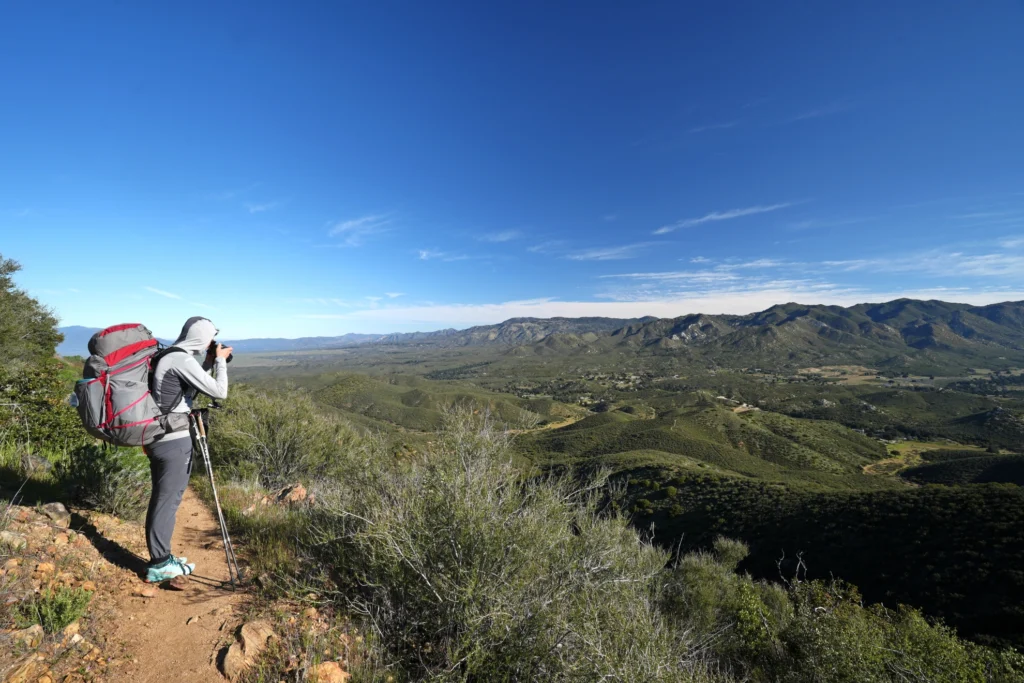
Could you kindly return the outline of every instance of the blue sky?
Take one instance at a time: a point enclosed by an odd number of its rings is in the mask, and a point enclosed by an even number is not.
[[[636,2],[8,3],[0,23],[0,253],[23,263],[18,283],[57,311],[63,323],[96,326],[137,320],[170,337],[190,314],[210,316],[228,338],[321,335],[462,327],[525,315],[675,316],[690,312],[748,312],[786,301],[847,304],[909,295],[980,303],[1024,297],[1024,4],[1011,0],[981,2]]]

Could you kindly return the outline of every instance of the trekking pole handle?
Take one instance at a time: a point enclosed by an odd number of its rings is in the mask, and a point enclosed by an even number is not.
[[[206,438],[204,423],[201,413],[196,413],[195,416],[196,423],[199,434],[202,438]]]

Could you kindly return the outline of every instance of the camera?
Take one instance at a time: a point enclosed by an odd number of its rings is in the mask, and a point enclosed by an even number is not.
[[[218,348],[221,345],[217,340],[212,340],[208,348],[208,354],[215,354]],[[233,358],[233,352],[226,358],[226,362],[230,363]]]

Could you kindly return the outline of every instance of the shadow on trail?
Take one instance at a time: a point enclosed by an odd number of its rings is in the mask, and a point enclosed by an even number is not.
[[[96,526],[74,511],[71,515],[71,525],[73,529],[84,535],[103,556],[107,560],[117,566],[141,575],[147,570],[148,562],[144,559],[115,541],[107,538],[98,530]]]

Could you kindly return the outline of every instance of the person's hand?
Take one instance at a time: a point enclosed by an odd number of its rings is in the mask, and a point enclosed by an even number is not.
[[[216,352],[216,358],[227,359],[232,353],[233,347],[222,345],[224,344],[218,344]]]

